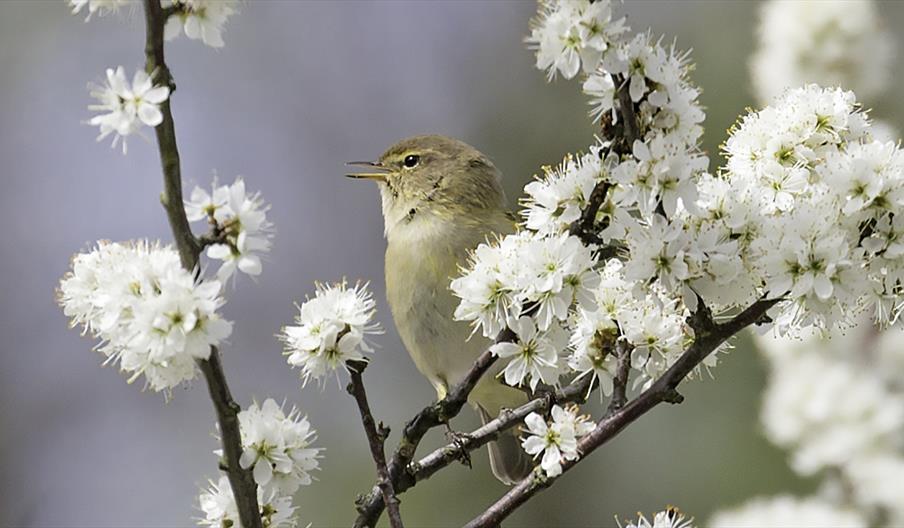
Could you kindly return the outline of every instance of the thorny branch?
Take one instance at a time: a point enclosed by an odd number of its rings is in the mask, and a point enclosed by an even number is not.
[[[257,488],[251,471],[242,468],[239,461],[242,451],[238,414],[241,408],[233,399],[226,380],[217,348],[211,347],[210,358],[199,361],[200,369],[204,375],[217,416],[223,449],[223,458],[221,465],[227,473],[235,498],[242,526],[249,528],[260,528],[262,524],[257,497]],[[189,270],[196,270],[202,245],[192,232],[184,210],[182,188],[180,161],[170,103],[168,99],[159,105],[164,119],[155,129],[164,179],[164,189],[161,195],[161,202],[166,211],[183,267]],[[164,28],[167,19],[173,12],[172,8],[163,9],[159,0],[143,0],[146,25],[146,71],[155,77],[156,82],[168,85],[172,92],[175,88],[173,78],[165,62],[164,51]]]
[[[378,477],[378,485],[384,503],[387,507],[391,528],[403,528],[399,508],[399,501],[396,495],[387,467],[384,450],[384,443],[389,433],[389,429],[381,422],[377,425],[371,411],[368,403],[362,375],[367,365],[367,361],[349,361],[346,366],[350,376],[350,381],[346,390],[353,396],[356,401],[365,431],[372,457],[376,466]]]

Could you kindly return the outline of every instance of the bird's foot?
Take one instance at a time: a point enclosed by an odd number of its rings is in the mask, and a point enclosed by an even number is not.
[[[556,390],[554,386],[544,384],[540,384],[532,393],[531,398],[536,399],[544,399],[546,402],[546,412],[549,413],[558,402],[556,394]]]
[[[470,468],[472,467],[470,454],[466,448],[466,442],[471,439],[470,435],[462,432],[454,431],[448,423],[445,424],[446,431],[446,435],[452,445],[457,452],[456,456],[460,462]]]

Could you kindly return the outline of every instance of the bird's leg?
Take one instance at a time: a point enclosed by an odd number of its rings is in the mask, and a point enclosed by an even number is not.
[[[456,456],[460,461],[470,469],[472,467],[470,455],[465,446],[465,442],[470,439],[470,435],[466,433],[453,430],[448,422],[445,423],[446,434],[450,441],[458,452]]]
[[[556,391],[555,387],[541,383],[534,390],[529,392],[525,389],[530,399],[539,399],[541,398],[546,400],[546,414],[548,414],[557,403]]]

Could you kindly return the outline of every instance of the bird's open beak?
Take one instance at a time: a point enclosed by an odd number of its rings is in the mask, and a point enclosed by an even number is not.
[[[351,161],[346,163],[346,165],[353,166],[360,166],[369,168],[374,170],[375,172],[349,173],[345,175],[350,178],[361,179],[370,179],[385,182],[389,170],[383,166],[381,162],[365,161]]]

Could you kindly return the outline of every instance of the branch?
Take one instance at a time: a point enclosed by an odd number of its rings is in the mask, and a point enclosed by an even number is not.
[[[377,426],[370,410],[362,377],[363,372],[367,365],[367,361],[348,361],[347,366],[350,376],[350,382],[346,389],[356,400],[371,452],[378,473],[378,484],[383,502],[387,507],[391,528],[403,528],[399,507],[399,501],[397,497],[387,468],[384,451],[384,443],[389,433],[389,429],[385,427],[382,422]]]
[[[232,397],[225,377],[217,348],[212,346],[209,359],[198,362],[207,383],[209,393],[217,415],[223,448],[225,468],[234,494],[241,523],[245,528],[260,528],[262,524],[257,497],[257,487],[251,471],[242,469],[239,462],[242,451],[238,414],[241,409]],[[189,270],[196,270],[201,249],[200,244],[193,234],[185,214],[182,193],[180,161],[169,98],[159,105],[164,119],[155,129],[164,179],[164,189],[161,195],[161,202],[166,211],[183,267]],[[165,62],[164,51],[164,28],[167,18],[173,10],[163,10],[159,0],[143,0],[146,24],[146,71],[159,81],[168,85],[172,92],[175,88],[172,76]]]
[[[461,457],[462,453],[473,451],[498,438],[499,434],[521,424],[531,412],[546,413],[554,403],[584,403],[595,385],[592,377],[586,376],[555,392],[553,398],[540,396],[515,409],[504,409],[498,417],[454,442],[435,450],[412,465],[410,471],[416,482],[428,478]]]
[[[562,462],[563,475],[596,449],[614,437],[630,424],[662,402],[678,403],[683,399],[676,389],[689,373],[720,345],[743,328],[762,319],[768,310],[777,303],[780,299],[764,300],[755,303],[725,323],[713,325],[710,331],[698,332],[692,344],[684,353],[655,383],[628,404],[613,413],[609,413],[600,420],[594,430],[579,440],[577,449],[581,456],[575,460],[566,460]],[[535,469],[533,473],[518,483],[496,502],[467,524],[464,528],[488,528],[497,526],[515,510],[537,493],[550,486],[561,476],[553,477],[544,476],[540,470]]]
[[[626,341],[619,339],[616,343],[616,357],[617,361],[616,374],[613,384],[613,392],[606,414],[611,415],[623,407],[627,401],[626,394],[630,370],[631,350],[630,346]]]
[[[430,429],[447,423],[459,413],[467,401],[468,396],[484,373],[488,370],[497,359],[490,351],[486,350],[478,358],[466,376],[447,393],[446,397],[424,408],[406,424],[401,437],[388,466],[389,475],[394,487],[398,493],[413,486],[416,481],[407,468],[414,457],[419,443]],[[359,514],[354,523],[355,528],[374,527],[384,508],[382,493],[378,487],[365,496],[360,496],[356,502],[356,508]],[[496,342],[510,341],[515,338],[515,334],[507,328],[497,337]]]

